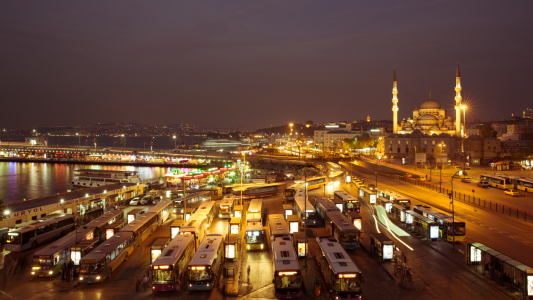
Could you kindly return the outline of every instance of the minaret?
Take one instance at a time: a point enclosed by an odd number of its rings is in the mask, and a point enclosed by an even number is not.
[[[370,122],[370,117],[368,113],[367,118],[367,122]]]
[[[456,95],[455,99],[456,103],[455,107],[456,113],[456,135],[457,137],[461,137],[461,104],[462,100],[461,95],[461,91],[462,89],[460,81],[460,75],[459,66],[457,62],[456,81],[456,88],[455,86]]]
[[[397,135],[398,127],[398,121],[397,117],[398,107],[398,102],[397,93],[398,95],[397,86],[397,81],[395,72],[395,68],[394,70],[393,77],[393,85],[392,94],[393,96],[392,101],[393,105],[392,109],[393,113],[393,133]]]

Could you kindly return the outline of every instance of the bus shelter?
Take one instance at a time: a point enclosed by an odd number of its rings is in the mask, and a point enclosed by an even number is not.
[[[105,234],[106,240],[107,240],[113,236],[115,234],[122,228],[125,227],[126,223],[125,221],[116,221],[112,223],[105,227]]]
[[[356,212],[346,212],[346,216],[350,221],[357,229],[361,231],[362,229],[362,218],[360,214]]]
[[[413,211],[409,210],[405,212],[406,214],[406,226],[408,230],[414,233],[422,240],[435,240],[439,238],[439,225],[435,222]]]
[[[283,213],[286,221],[288,216],[293,215],[293,206],[290,204],[283,204]]]
[[[184,225],[185,221],[186,220],[174,220],[170,226],[170,234],[171,238],[174,238],[179,232],[181,227]]]
[[[70,248],[71,260],[73,261],[75,265],[79,265],[79,262],[83,256],[92,251],[97,245],[98,239],[94,239],[92,240],[88,240],[80,241]]]
[[[394,242],[389,239],[385,234],[379,233],[370,233],[371,247],[371,254],[376,255],[382,259],[382,261],[392,261],[394,258]]]
[[[244,206],[242,205],[235,205],[234,208],[234,217],[237,217],[242,218],[243,212],[243,210]]]
[[[403,206],[398,204],[393,204],[390,211],[390,216],[391,214],[392,219],[399,221],[401,223],[405,223],[406,221],[406,213],[404,213],[408,210]]]
[[[239,234],[230,234],[224,239],[225,249],[225,259],[229,260],[233,260],[237,259],[238,254],[238,250],[240,242],[239,238]]]
[[[290,233],[299,232],[299,219],[297,215],[289,215],[288,217],[287,215],[287,220],[286,220],[288,228]]]
[[[511,293],[520,299],[533,299],[533,268],[532,268],[505,255],[481,243],[468,243],[466,251],[466,262],[469,267],[477,273],[491,280]]]
[[[160,237],[155,240],[150,247],[150,264],[153,264],[154,262],[162,252],[166,246],[167,246],[171,239],[168,237]]]
[[[233,217],[230,219],[229,226],[230,226],[229,233],[231,235],[238,235],[241,229],[241,218],[237,217]]]
[[[383,197],[379,197],[377,200],[378,204],[384,207],[387,213],[390,213],[393,205],[392,201]]]
[[[309,250],[308,245],[308,240],[304,232],[294,232],[293,234],[292,232],[293,238],[293,242],[298,259],[299,258],[307,257],[308,255]]]

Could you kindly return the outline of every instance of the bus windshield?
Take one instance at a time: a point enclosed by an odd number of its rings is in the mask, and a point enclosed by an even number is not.
[[[209,270],[208,271],[206,267],[200,267],[194,268],[196,267],[192,267],[189,271],[188,274],[189,272],[188,276],[190,281],[203,281],[210,280],[211,278]],[[200,269],[198,271],[197,268]]]
[[[359,202],[357,201],[348,201],[346,202],[347,208],[348,209],[350,209],[348,210],[359,208]]]
[[[231,206],[220,206],[219,213],[222,214],[227,214],[231,213]]]
[[[263,238],[260,231],[247,231],[246,234],[246,243],[249,244],[256,244],[263,243]]]
[[[42,268],[50,268],[54,266],[53,261],[52,259],[42,259],[34,258],[33,261],[32,265],[35,266],[39,266]]]
[[[300,288],[300,275],[294,275],[290,276],[276,276],[275,279],[275,288],[278,289],[293,289]]]
[[[360,279],[358,278],[344,278],[342,279],[336,279],[335,282],[335,290],[337,291],[360,292],[361,290]]]
[[[174,274],[173,270],[153,270],[152,275],[152,282],[157,283],[173,283],[174,281]]]
[[[341,234],[340,239],[341,242],[357,242],[358,240],[358,233],[356,232],[346,232]]]
[[[80,273],[83,274],[97,274],[101,272],[103,268],[103,265],[100,263],[82,263],[80,267]]]
[[[453,235],[460,236],[465,235],[465,224],[461,223],[462,224],[454,224],[453,226],[449,226],[448,229],[449,232]]]
[[[288,197],[293,197],[295,194],[295,190],[291,189],[287,189],[286,191],[285,189],[285,196]]]
[[[6,242],[9,244],[21,244],[21,234],[19,233],[8,233]]]

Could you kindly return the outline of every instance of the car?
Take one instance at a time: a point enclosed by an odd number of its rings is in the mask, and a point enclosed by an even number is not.
[[[488,181],[479,181],[477,184],[478,187],[487,188],[489,187],[489,185]]]
[[[153,200],[153,204],[155,205],[156,204],[162,200],[162,196],[155,196]]]
[[[470,183],[471,182],[471,178],[469,177],[462,177],[461,179],[461,183],[462,182]]]
[[[129,204],[130,206],[137,205],[139,204],[140,198],[141,197],[136,197],[132,199]]]
[[[354,181],[354,182],[356,186],[356,187],[360,188],[358,187],[363,187],[365,186],[363,181],[359,180],[358,180]]]
[[[508,189],[503,192],[507,195],[514,196],[519,196],[519,194],[518,190],[514,189]]]
[[[152,197],[150,196],[145,196],[140,200],[140,204],[142,205],[146,205],[148,204],[152,201]]]

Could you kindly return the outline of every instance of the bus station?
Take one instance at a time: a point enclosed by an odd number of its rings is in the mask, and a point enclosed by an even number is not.
[[[435,240],[439,238],[439,225],[433,221],[413,211],[409,210],[406,213],[406,228],[411,232],[418,236],[422,240]]]
[[[380,233],[371,233],[370,236],[371,253],[378,256],[382,261],[392,261],[394,258],[394,242],[390,239],[384,234]]]

